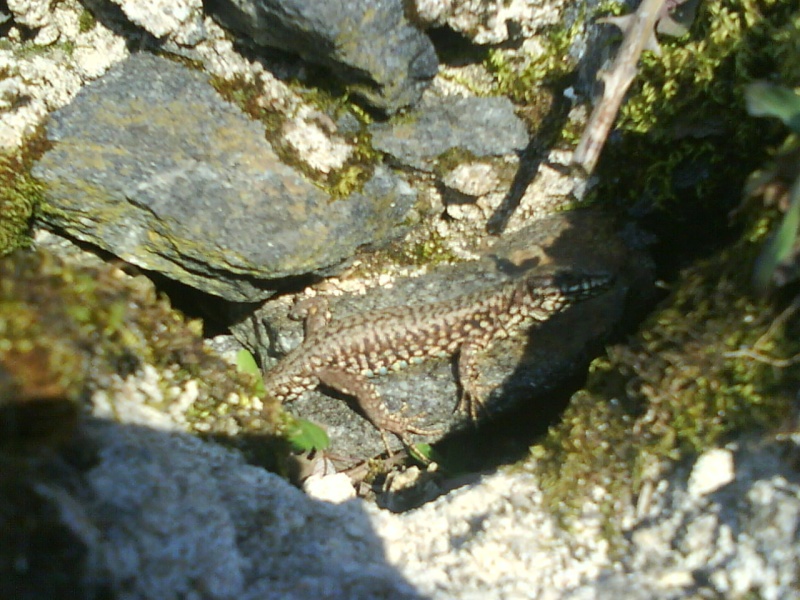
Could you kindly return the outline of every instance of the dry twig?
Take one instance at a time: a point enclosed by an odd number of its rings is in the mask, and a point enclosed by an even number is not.
[[[775,333],[779,327],[783,326],[788,319],[800,308],[800,296],[797,296],[793,301],[770,325],[766,332],[749,348],[742,348],[738,350],[726,352],[723,356],[728,357],[747,357],[762,363],[768,364],[776,368],[786,368],[800,361],[800,354],[796,354],[786,359],[775,358],[762,353],[759,347],[766,343]]]
[[[660,50],[655,35],[657,21],[666,13],[666,0],[643,0],[633,15],[608,18],[598,21],[614,24],[624,32],[624,39],[610,70],[598,75],[604,85],[603,93],[591,116],[573,156],[573,164],[582,168],[586,175],[592,174],[623,99],[637,72],[637,65],[643,50],[648,49],[660,54]]]

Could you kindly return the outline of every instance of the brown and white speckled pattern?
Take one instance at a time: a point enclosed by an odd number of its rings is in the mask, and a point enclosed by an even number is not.
[[[429,358],[444,358],[458,353],[458,379],[463,391],[458,405],[474,416],[482,400],[477,384],[477,357],[496,340],[522,333],[537,322],[542,322],[574,303],[600,294],[611,286],[613,279],[609,274],[578,274],[565,272],[551,275],[531,274],[491,290],[484,290],[436,303],[388,308],[329,323],[316,312],[307,319],[307,338],[265,376],[266,391],[281,401],[292,401],[304,392],[322,384],[355,398],[360,408],[377,429],[403,436],[409,433],[427,433],[413,424],[414,419],[389,413],[369,378],[390,373]]]

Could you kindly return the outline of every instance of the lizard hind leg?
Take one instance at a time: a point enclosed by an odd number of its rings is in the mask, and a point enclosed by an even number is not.
[[[413,424],[425,415],[418,415],[410,418],[397,414],[392,414],[385,405],[376,388],[367,378],[362,375],[328,367],[320,369],[315,373],[321,383],[341,393],[354,398],[363,415],[382,433],[387,432],[395,434],[406,444],[408,434],[429,435],[436,435],[440,431],[424,429]]]

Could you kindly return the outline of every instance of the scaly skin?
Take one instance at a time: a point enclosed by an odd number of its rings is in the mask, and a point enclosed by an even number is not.
[[[307,320],[306,339],[265,376],[264,384],[268,392],[281,401],[291,401],[321,383],[355,399],[365,415],[378,430],[394,433],[402,439],[409,433],[427,434],[432,433],[412,425],[415,419],[392,413],[387,409],[370,379],[428,359],[449,357],[458,354],[458,377],[462,391],[458,407],[467,410],[474,419],[481,402],[477,384],[477,357],[496,340],[524,332],[577,302],[599,295],[611,287],[614,278],[607,274],[558,273],[554,275],[529,275],[489,290],[483,290],[436,303],[388,308],[329,323],[316,312]]]

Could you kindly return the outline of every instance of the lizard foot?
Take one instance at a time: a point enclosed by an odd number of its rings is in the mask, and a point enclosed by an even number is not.
[[[455,411],[460,411],[466,413],[474,424],[477,424],[481,417],[488,417],[488,410],[485,405],[484,400],[485,396],[481,386],[474,385],[465,386],[459,398]]]

